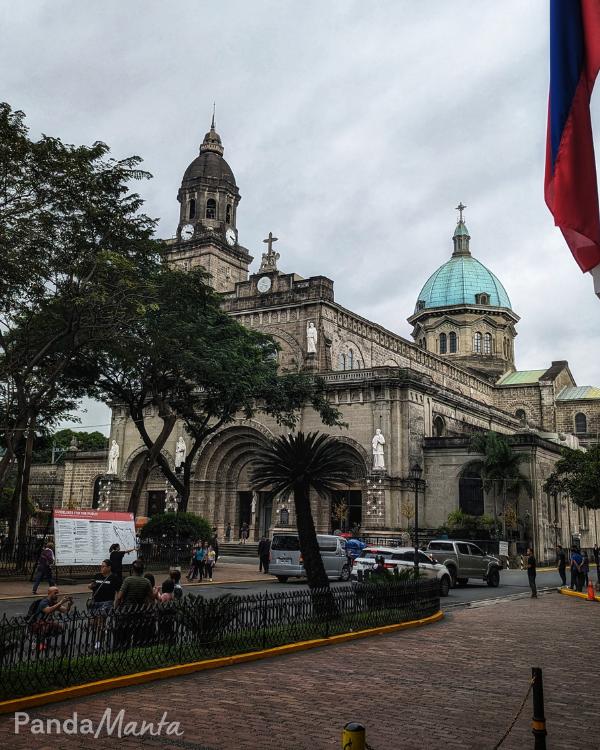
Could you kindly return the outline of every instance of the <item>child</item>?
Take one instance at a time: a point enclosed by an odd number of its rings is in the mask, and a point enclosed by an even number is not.
[[[170,577],[174,585],[174,589],[173,594],[175,600],[180,600],[183,596],[183,591],[182,587],[180,583],[181,573],[179,570],[175,569],[170,571]]]
[[[205,560],[205,574],[208,578],[210,582],[212,582],[213,570],[215,566],[216,560],[216,553],[215,549],[211,546],[209,546],[206,553]]]

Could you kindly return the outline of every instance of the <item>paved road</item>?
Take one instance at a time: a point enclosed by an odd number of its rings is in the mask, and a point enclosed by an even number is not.
[[[517,570],[502,571],[500,587],[491,589],[484,583],[468,583],[465,587],[453,589],[447,598],[442,599],[442,609],[450,609],[473,602],[529,592],[526,572]],[[271,593],[286,591],[295,591],[305,587],[306,583],[301,580],[280,584],[273,577],[265,576],[265,582],[249,583],[208,584],[184,589],[186,593],[201,594],[207,597],[214,597],[226,594],[238,595],[263,593],[267,591]],[[22,615],[27,611],[31,598],[14,600],[0,600],[0,613],[9,616]],[[560,586],[560,579],[556,571],[538,572],[537,584],[539,588]],[[84,609],[88,594],[77,594],[73,596],[78,607]],[[70,588],[66,586],[61,590],[67,594]],[[335,586],[350,585],[335,583]]]
[[[12,717],[0,719],[0,743],[12,750],[89,750],[162,750],[283,750],[332,750],[340,747],[341,726],[352,720],[367,724],[369,745],[378,750],[488,750],[497,744],[517,712],[528,687],[532,666],[542,666],[549,749],[599,750],[600,738],[597,729],[597,663],[594,648],[598,625],[598,606],[553,593],[535,600],[521,599],[490,606],[455,610],[443,621],[431,626],[158,682],[30,710],[32,718],[71,718],[75,713],[98,724],[106,709],[111,708],[113,721],[122,708],[125,721],[159,721],[164,711],[168,721],[180,721],[183,737],[107,737],[105,732],[93,741],[89,736],[39,736],[24,728],[16,737]],[[501,750],[527,750],[533,747],[531,697]],[[480,591],[472,586],[460,594]]]

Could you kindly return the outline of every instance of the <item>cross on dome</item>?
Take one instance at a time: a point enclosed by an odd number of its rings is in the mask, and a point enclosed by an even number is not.
[[[462,204],[462,200],[455,209],[459,211],[459,216],[458,223],[463,222],[463,213],[464,209],[468,206]]]

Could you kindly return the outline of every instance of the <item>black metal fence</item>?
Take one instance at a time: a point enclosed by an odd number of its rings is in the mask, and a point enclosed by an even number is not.
[[[142,607],[126,606],[103,613],[73,611],[50,619],[27,622],[24,617],[0,619],[0,699],[4,700],[139,671],[262,649],[305,640],[428,617],[439,611],[439,586],[436,580],[419,581],[386,581],[355,584],[351,587],[257,595],[228,596],[212,599],[189,595],[180,601]]]

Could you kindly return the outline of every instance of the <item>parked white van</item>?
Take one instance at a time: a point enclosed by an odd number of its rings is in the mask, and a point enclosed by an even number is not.
[[[306,575],[303,564],[300,549],[299,538],[297,532],[274,532],[271,545],[271,559],[268,573],[275,575],[280,582],[284,583],[291,577],[302,577]],[[335,580],[348,581],[351,573],[351,564],[348,559],[345,547],[345,539],[334,535],[322,535],[318,534],[317,538],[326,573],[329,579]]]

